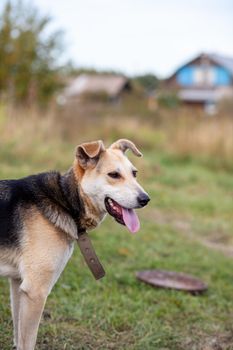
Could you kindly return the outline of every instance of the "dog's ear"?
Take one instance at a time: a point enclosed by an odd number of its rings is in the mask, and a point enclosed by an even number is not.
[[[105,148],[103,143],[100,139],[99,141],[90,142],[88,143],[84,143],[76,147],[76,157],[80,165],[83,169],[87,169],[89,167],[95,167],[98,161],[101,154],[101,153],[105,151]]]
[[[124,154],[129,148],[136,156],[141,157],[142,155],[142,154],[135,145],[132,141],[125,139],[121,139],[117,141],[110,146],[111,149],[118,149],[122,151]]]

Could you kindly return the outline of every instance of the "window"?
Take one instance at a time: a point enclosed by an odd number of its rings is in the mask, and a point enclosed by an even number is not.
[[[194,77],[193,81],[195,85],[202,86],[210,86],[214,85],[215,79],[215,70],[213,67],[205,66],[196,66],[196,68],[194,70]]]

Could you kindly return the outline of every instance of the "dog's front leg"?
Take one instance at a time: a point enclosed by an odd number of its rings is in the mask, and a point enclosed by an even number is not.
[[[17,350],[33,350],[35,346],[39,324],[44,307],[48,294],[46,289],[43,290],[40,285],[32,290],[24,287],[24,282],[19,289],[21,289],[20,294],[19,326],[18,331],[18,339]]]
[[[19,312],[20,292],[19,288],[20,286],[20,280],[11,278],[10,281],[10,287],[11,305],[12,317],[13,321],[14,331],[14,345],[15,349],[17,347],[18,331],[18,326]]]

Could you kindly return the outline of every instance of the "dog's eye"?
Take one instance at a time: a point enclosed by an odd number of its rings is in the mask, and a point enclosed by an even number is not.
[[[136,179],[137,175],[137,170],[133,170],[132,173],[134,178],[135,177]]]
[[[117,179],[121,178],[121,177],[120,173],[116,172],[111,172],[107,174],[109,175],[108,176],[112,178]]]

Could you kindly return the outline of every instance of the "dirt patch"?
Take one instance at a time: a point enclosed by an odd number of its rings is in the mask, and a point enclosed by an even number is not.
[[[219,334],[203,338],[202,336],[198,337],[201,339],[198,342],[198,344],[195,340],[195,344],[192,340],[186,342],[184,345],[184,349],[195,350],[232,350],[233,348],[233,332],[231,331],[228,332],[224,334]]]
[[[213,242],[209,240],[199,239],[198,241],[202,243],[205,246],[209,248],[213,249],[222,253],[226,256],[233,258],[233,247],[231,246],[226,246],[225,244]],[[233,350],[233,347],[232,348]]]
[[[216,232],[210,237],[206,238],[202,238],[197,235],[192,228],[192,219],[187,216],[180,216],[180,214],[171,212],[166,212],[156,209],[152,209],[147,213],[146,217],[151,220],[161,225],[168,225],[173,227],[177,232],[185,234],[189,238],[200,243],[208,248],[215,250],[220,252],[226,256],[233,258],[233,245],[229,244],[229,240],[227,236],[226,236],[224,232]]]

